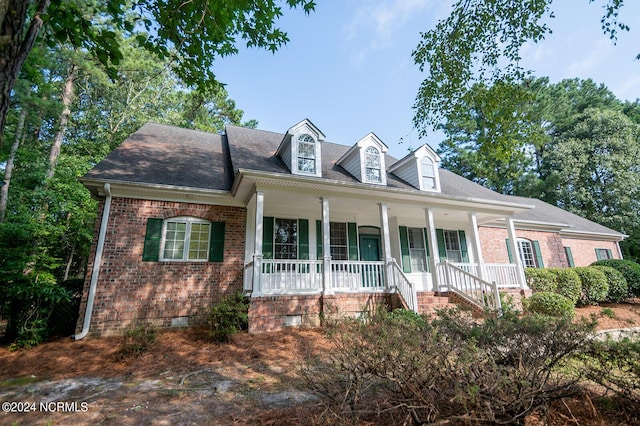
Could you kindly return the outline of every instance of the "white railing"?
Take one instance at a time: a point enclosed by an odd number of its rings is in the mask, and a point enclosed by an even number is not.
[[[438,277],[438,285],[447,287],[449,291],[456,293],[471,303],[475,304],[482,309],[488,309],[497,311],[501,309],[501,305],[498,288],[497,284],[488,282],[469,272],[451,263],[446,261],[436,265]]]
[[[243,284],[243,290],[246,294],[250,294],[253,289],[253,270],[254,262],[252,261],[244,265]]]
[[[382,290],[386,289],[385,280],[384,262],[380,261],[331,261],[331,290],[336,291],[363,291]]]
[[[264,294],[294,293],[299,292],[317,292],[322,290],[322,282],[323,278],[322,269],[322,261],[312,260],[295,260],[263,259],[262,261],[260,282],[261,286],[261,292]]]
[[[518,281],[517,264],[492,264],[484,263],[480,265],[468,263],[458,263],[450,262],[449,264],[453,265],[473,275],[480,277],[489,282],[495,282],[499,288],[513,288],[520,287]]]
[[[414,312],[418,313],[417,295],[414,287],[395,260],[389,262],[389,270],[390,286],[395,287],[402,297],[407,305],[408,308]]]

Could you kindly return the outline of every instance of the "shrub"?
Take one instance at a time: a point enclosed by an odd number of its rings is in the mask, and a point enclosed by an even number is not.
[[[560,317],[572,319],[575,315],[574,302],[564,296],[557,293],[547,292],[535,292],[527,300],[526,305],[529,312],[556,317]]]
[[[579,276],[573,268],[550,268],[549,270],[554,274],[556,282],[556,292],[561,295],[571,300],[575,306],[581,295],[581,281]]]
[[[557,287],[556,282],[556,278],[554,274],[548,269],[540,268],[525,268],[525,274],[528,286],[535,292],[541,291],[548,292],[555,292]]]
[[[118,352],[118,356],[122,359],[141,356],[155,340],[156,336],[156,329],[149,324],[147,324],[125,331],[124,340],[120,349]]]
[[[617,303],[627,298],[629,293],[627,282],[623,274],[617,270],[611,267],[602,265],[593,266],[602,271],[605,275],[607,277],[609,288],[608,294],[606,300],[612,302]]]
[[[302,370],[302,374],[325,408],[323,415],[334,424],[519,424],[535,409],[548,407],[551,401],[574,394],[578,376],[564,366],[586,346],[592,336],[593,324],[573,324],[568,320],[536,315],[519,316],[510,314],[478,320],[467,313],[451,309],[439,311],[438,317],[429,323],[407,320],[407,316],[384,313],[373,316],[370,323],[346,318],[333,325],[329,337],[335,348],[323,362],[315,361]]]
[[[242,293],[239,293],[225,298],[220,302],[212,307],[208,317],[209,333],[210,337],[215,341],[221,343],[228,342],[232,336],[242,330],[246,330],[248,326],[248,302]]]
[[[582,289],[581,296],[578,302],[581,305],[596,305],[600,302],[606,300],[609,288],[607,282],[607,278],[603,272],[597,268],[593,267],[579,267],[574,269],[581,279],[581,285]]]
[[[601,260],[593,263],[592,266],[609,266],[621,272],[625,278],[627,282],[630,297],[634,296],[636,297],[640,297],[640,264],[629,260],[615,259],[609,259],[607,260]]]

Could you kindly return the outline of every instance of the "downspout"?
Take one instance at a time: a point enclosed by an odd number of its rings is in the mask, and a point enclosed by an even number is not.
[[[96,290],[102,258],[103,251],[109,216],[112,196],[109,183],[104,183],[104,189],[106,196],[99,233],[94,261],[93,265],[90,285],[82,331],[78,334],[71,337],[75,340],[79,340],[84,338],[88,334],[90,326]]]

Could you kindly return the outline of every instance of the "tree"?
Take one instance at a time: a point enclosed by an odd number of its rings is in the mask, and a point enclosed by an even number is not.
[[[123,57],[117,33],[124,32],[135,35],[138,44],[162,59],[169,59],[177,75],[189,86],[193,86],[205,91],[219,85],[212,70],[213,61],[218,57],[237,53],[237,43],[239,39],[245,40],[247,46],[264,48],[275,51],[288,41],[287,34],[275,26],[276,21],[282,14],[282,8],[277,0],[216,2],[211,0],[111,0],[107,2],[88,0],[9,0],[0,6],[0,27],[4,33],[0,35],[0,139],[3,134],[13,86],[37,38],[41,36],[51,44],[62,42],[87,50],[104,65],[111,78],[117,78],[117,65]],[[314,0],[285,0],[290,8],[302,7],[307,14],[315,8]],[[110,25],[103,25],[105,18]]]
[[[421,85],[414,106],[415,111],[414,124],[423,135],[440,124],[446,116],[453,114],[464,107],[464,98],[475,83],[484,83],[489,86],[499,81],[514,83],[523,82],[530,74],[519,65],[521,47],[527,42],[539,42],[552,30],[543,22],[543,18],[553,18],[552,0],[457,0],[449,17],[438,22],[436,27],[422,34],[422,38],[412,56],[420,69],[429,73]],[[615,41],[619,30],[628,30],[628,26],[618,20],[618,14],[624,2],[619,0],[607,0],[602,23],[602,30]]]

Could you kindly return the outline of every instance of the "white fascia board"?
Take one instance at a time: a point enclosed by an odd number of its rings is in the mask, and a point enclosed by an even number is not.
[[[271,187],[288,187],[302,189],[309,191],[316,191],[322,194],[350,194],[367,197],[381,201],[402,201],[428,205],[435,208],[451,208],[457,210],[467,210],[501,212],[508,216],[532,209],[535,206],[516,203],[468,197],[456,197],[444,195],[440,193],[427,192],[414,189],[391,188],[374,184],[339,181],[323,178],[317,178],[278,173],[239,169],[232,190],[234,196],[240,192],[241,186],[245,184],[245,178],[252,186]]]
[[[628,235],[620,233],[621,234],[615,234],[594,232],[584,231],[566,230],[560,232],[561,237],[565,238],[578,239],[596,240],[609,241],[619,242],[628,237]]]
[[[238,202],[230,191],[207,189],[179,186],[143,183],[103,179],[80,179],[81,183],[91,190],[92,193],[101,197],[105,195],[101,189],[105,183],[110,183],[111,191],[113,197],[162,201],[183,202],[203,204],[220,205],[244,207],[244,204]]]

